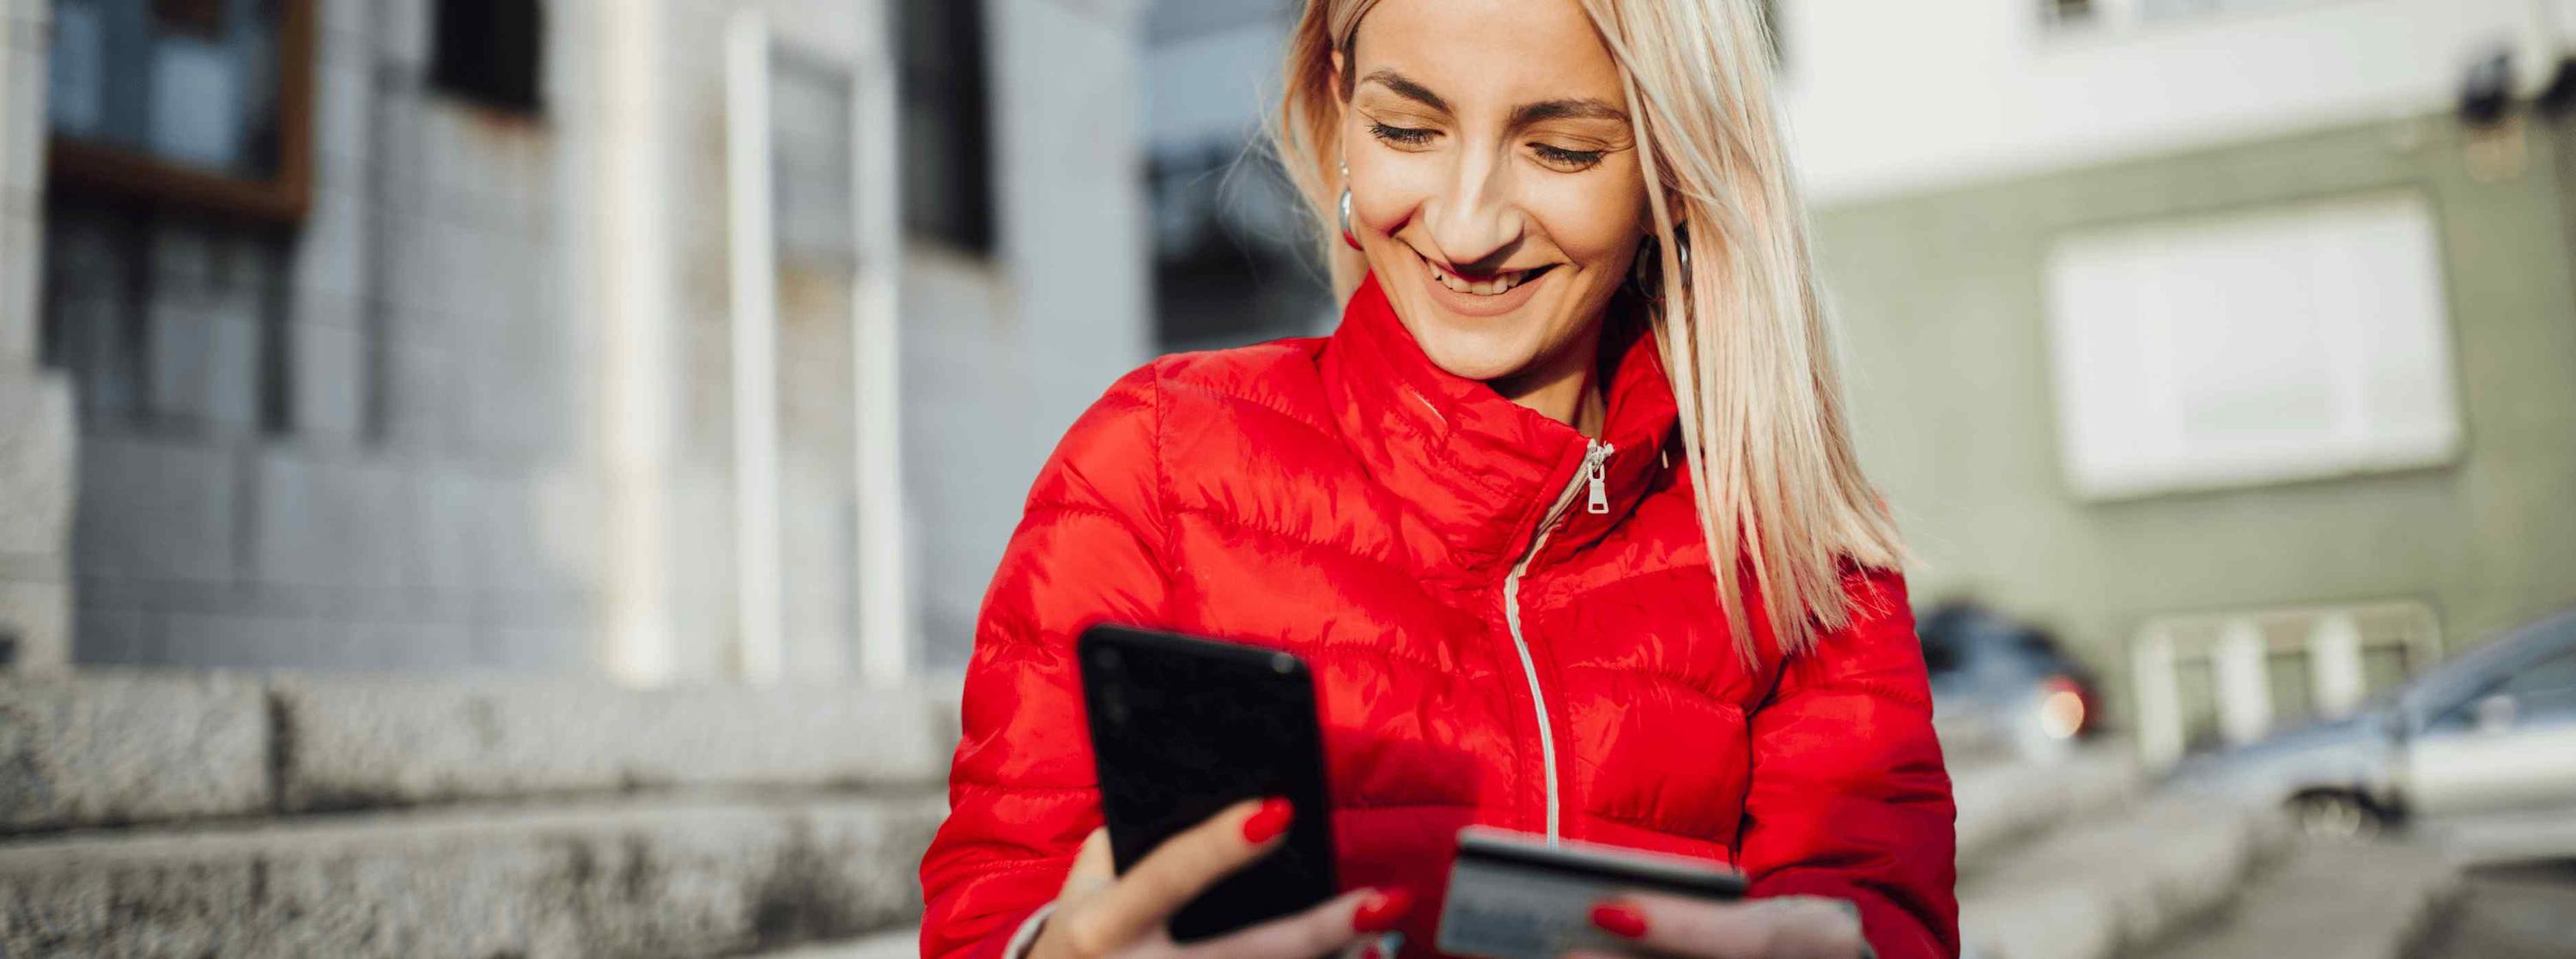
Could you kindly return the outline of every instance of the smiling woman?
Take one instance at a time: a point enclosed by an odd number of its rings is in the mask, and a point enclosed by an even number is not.
[[[1365,273],[1384,281],[1409,331],[1446,371],[1488,382],[1515,402],[1582,426],[1585,371],[1604,319],[1624,311],[1650,322],[1667,358],[1709,546],[1722,555],[1749,551],[1761,600],[1805,608],[1820,629],[1841,625],[1840,560],[1890,567],[1903,561],[1901,539],[1851,453],[1800,204],[1788,170],[1771,94],[1773,50],[1766,4],[1727,0],[1488,0],[1435,4],[1366,0],[1311,1],[1291,42],[1276,138],[1285,167],[1318,212],[1341,210],[1343,248],[1323,250],[1345,292]],[[1721,577],[1715,589],[1737,636],[1753,636],[1737,582]],[[1815,634],[1804,618],[1773,625],[1779,646],[1796,649]],[[1623,280],[1642,305],[1613,311]],[[1692,234],[1713,254],[1688,262]]]
[[[1523,5],[1511,15],[1476,15],[1451,4],[1383,4],[1332,58],[1338,86],[1349,92],[1338,107],[1352,203],[1352,234],[1413,336],[1440,367],[1462,376],[1492,382],[1502,395],[1577,426],[1599,413],[1582,402],[1599,342],[1597,323],[1624,281],[1649,225],[1644,179],[1618,68],[1581,8],[1571,3]]]
[[[926,956],[1004,953],[1050,959],[1185,955],[1297,959],[1348,949],[1430,956],[1458,829],[1472,824],[1701,859],[1744,872],[1751,903],[1721,905],[1638,894],[1595,904],[1589,943],[1628,941],[1662,955],[1721,957],[1945,957],[1957,954],[1951,803],[1891,520],[1850,450],[1805,237],[1772,112],[1767,31],[1755,0],[1309,0],[1289,47],[1278,151],[1315,215],[1347,308],[1332,336],[1164,358],[1124,378],[1072,428],[1039,478],[981,614],[947,821],[923,863]],[[1328,810],[1244,801],[1114,876],[1098,839],[1099,795],[1070,653],[1076,634],[1102,620],[1288,650],[1310,664],[1331,792]],[[1344,895],[1210,943],[1173,943],[1164,921],[1201,890],[1273,849],[1284,822],[1306,814],[1329,818]]]

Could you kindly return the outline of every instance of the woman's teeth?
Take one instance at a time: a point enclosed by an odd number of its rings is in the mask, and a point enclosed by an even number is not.
[[[1482,281],[1468,281],[1453,275],[1426,261],[1426,265],[1432,273],[1436,281],[1446,288],[1456,292],[1477,295],[1497,295],[1508,291],[1535,276],[1538,270],[1530,269],[1502,272]]]

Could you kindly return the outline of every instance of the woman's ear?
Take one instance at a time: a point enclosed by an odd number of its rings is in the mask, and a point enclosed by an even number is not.
[[[1333,101],[1335,105],[1337,122],[1346,121],[1350,98],[1347,94],[1348,88],[1344,82],[1348,64],[1344,53],[1338,49],[1330,54],[1331,71],[1329,81],[1334,92]]]

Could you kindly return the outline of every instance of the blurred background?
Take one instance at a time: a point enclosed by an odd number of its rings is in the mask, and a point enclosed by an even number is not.
[[[1259,0],[0,0],[0,955],[904,955],[976,608],[1033,473],[1062,430],[1114,377],[1159,353],[1327,332],[1337,312],[1259,137],[1294,3]],[[1773,0],[1777,67],[1836,317],[1862,454],[1922,557],[1911,575],[1960,798],[1964,921],[1971,953],[1994,958],[2576,955],[2576,341],[2576,3],[2569,0]]]

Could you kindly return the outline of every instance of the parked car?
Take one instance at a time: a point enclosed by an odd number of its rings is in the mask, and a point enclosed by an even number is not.
[[[1972,602],[1952,600],[1917,618],[1939,728],[1946,748],[1955,758],[1996,750],[2028,760],[2047,760],[2063,754],[2072,744],[2094,733],[2099,725],[2097,688],[2090,673],[2063,651],[2049,633]]]
[[[2311,723],[2233,750],[2186,760],[2174,773],[2176,786],[2218,791],[2236,799],[2281,804],[2310,832],[2334,835],[2366,834],[2406,821],[2576,810],[2576,610],[2568,610],[2484,644],[2380,696],[2351,718]]]

